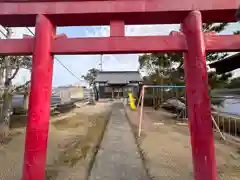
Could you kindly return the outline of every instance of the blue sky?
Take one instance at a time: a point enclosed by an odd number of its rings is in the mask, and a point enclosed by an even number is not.
[[[73,56],[65,55],[63,56],[56,56],[59,60],[73,72],[76,76],[80,77],[86,73],[88,69],[93,68],[99,68],[100,55],[77,55]],[[126,54],[124,55],[103,55],[103,70],[138,70],[138,54]],[[163,35],[167,35],[173,30],[179,30],[179,25],[147,25],[145,26],[126,26],[125,31],[127,36],[134,36]],[[65,33],[69,37],[100,37],[109,36],[109,27],[105,26],[103,27],[62,27],[57,29],[57,34]],[[81,84],[84,82],[80,82],[67,71],[55,60],[54,63],[53,86],[72,84],[76,83]],[[15,84],[20,84],[29,79],[31,74],[25,70],[21,70],[16,79],[15,80]],[[14,28],[13,38],[22,38],[22,34],[30,34],[26,28]],[[233,31],[240,30],[240,23],[235,23],[229,25],[226,30],[220,34],[232,34]],[[240,71],[236,71],[234,75],[240,75]],[[32,28],[33,32],[35,30]]]

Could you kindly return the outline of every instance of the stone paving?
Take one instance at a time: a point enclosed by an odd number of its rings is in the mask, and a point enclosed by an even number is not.
[[[123,104],[119,103],[116,103],[113,108],[112,114],[109,121],[102,143],[97,155],[90,175],[89,180],[148,180],[145,169],[144,169],[140,155],[136,145],[134,137],[132,133],[131,128],[125,114]]]

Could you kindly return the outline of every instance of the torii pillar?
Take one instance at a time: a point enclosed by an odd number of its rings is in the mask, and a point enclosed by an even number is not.
[[[36,21],[36,31],[34,49],[33,56],[33,60],[31,80],[31,88],[29,101],[29,105],[26,135],[25,149],[23,171],[22,180],[41,180],[45,179],[45,170],[47,150],[48,136],[49,123],[50,113],[50,101],[52,86],[53,64],[53,57],[51,54],[51,42],[54,37],[55,33],[55,28],[47,17],[43,15],[38,15]]]
[[[201,13],[197,11],[190,12],[181,25],[182,32],[185,34],[186,41],[188,48],[188,52],[184,54],[184,65],[186,81],[187,96],[188,112],[188,117],[191,135],[192,153],[194,173],[195,180],[217,180],[217,176],[215,154],[214,140],[212,127],[211,112],[211,107],[210,100],[208,92],[208,76],[206,64],[206,52],[205,48],[204,35],[202,29],[202,24]]]

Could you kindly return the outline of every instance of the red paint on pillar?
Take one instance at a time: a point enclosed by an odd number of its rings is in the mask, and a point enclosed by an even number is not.
[[[113,37],[123,37],[125,34],[125,26],[124,21],[120,20],[114,20],[110,22],[110,36]]]
[[[208,93],[208,77],[206,63],[206,58],[204,38],[202,31],[202,26],[201,13],[198,11],[192,11],[186,18],[182,24],[182,30],[186,37],[188,48],[188,53],[185,53],[184,58],[186,82],[187,93],[188,111],[188,116],[191,134],[192,152],[193,159],[194,173],[195,180],[217,180],[216,164],[215,157],[214,139],[213,135],[211,115],[211,108],[210,99]]]
[[[33,59],[31,81],[31,87],[29,103],[27,131],[26,134],[25,152],[24,157],[23,175],[22,180],[45,180],[45,169],[47,149],[48,137],[48,132],[50,113],[50,100],[52,85],[53,61],[53,57],[50,52],[52,39],[55,33],[55,29],[50,21],[46,17],[42,15],[38,15],[36,21],[36,30],[35,43],[33,55]]]

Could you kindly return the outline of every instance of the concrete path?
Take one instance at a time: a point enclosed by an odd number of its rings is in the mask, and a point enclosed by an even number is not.
[[[118,103],[114,105],[112,113],[100,148],[97,155],[90,175],[89,180],[148,180],[145,170],[143,167],[141,158],[139,153],[128,121],[127,121],[123,107],[124,104]]]

